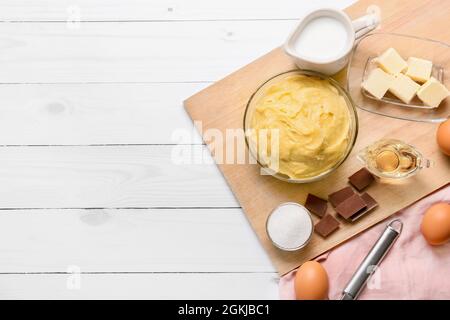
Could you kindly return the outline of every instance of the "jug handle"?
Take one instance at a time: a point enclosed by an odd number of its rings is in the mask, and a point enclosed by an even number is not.
[[[358,18],[352,21],[352,23],[355,33],[355,40],[357,40],[369,32],[375,29],[380,23],[380,19],[378,15],[374,13],[371,13]]]

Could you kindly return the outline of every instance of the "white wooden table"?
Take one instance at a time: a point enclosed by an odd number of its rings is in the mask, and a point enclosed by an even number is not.
[[[182,100],[282,43],[300,15],[310,8],[324,5],[344,8],[354,0],[331,1],[287,0],[267,1],[209,0],[39,0],[0,0],[0,298],[91,298],[278,299],[277,276],[220,173],[214,165],[178,165],[170,160],[175,143],[173,135],[177,130],[192,130],[192,123],[182,107]],[[196,150],[205,149],[196,135],[189,143]]]

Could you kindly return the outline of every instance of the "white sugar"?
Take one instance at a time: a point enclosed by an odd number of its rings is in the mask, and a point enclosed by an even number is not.
[[[313,230],[313,226],[311,218],[307,210],[302,206],[292,203],[286,203],[281,205],[272,212],[267,222],[267,231],[271,239],[278,247],[290,250],[304,246],[308,242]]]

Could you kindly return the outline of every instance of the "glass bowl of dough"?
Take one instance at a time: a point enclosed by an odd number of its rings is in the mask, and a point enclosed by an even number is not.
[[[271,175],[281,180],[294,183],[307,183],[317,181],[329,175],[343,163],[350,153],[355,143],[358,131],[358,117],[353,101],[344,89],[333,79],[317,72],[302,70],[293,70],[276,75],[265,82],[255,91],[248,101],[244,116],[244,127],[247,146],[252,157],[261,167],[261,174]]]

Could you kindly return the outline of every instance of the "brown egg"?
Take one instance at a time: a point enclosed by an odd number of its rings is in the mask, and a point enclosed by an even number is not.
[[[446,203],[438,203],[433,205],[428,209],[423,217],[421,227],[421,231],[423,235],[429,244],[434,245],[440,245],[445,243],[450,240],[450,204]]]
[[[296,296],[297,300],[323,300],[328,298],[328,289],[329,287],[328,276],[325,269],[323,268],[321,264],[315,261],[306,262],[297,270],[294,284]]]
[[[439,125],[436,136],[437,138],[437,142],[442,152],[447,155],[450,156],[450,119],[449,119]]]

